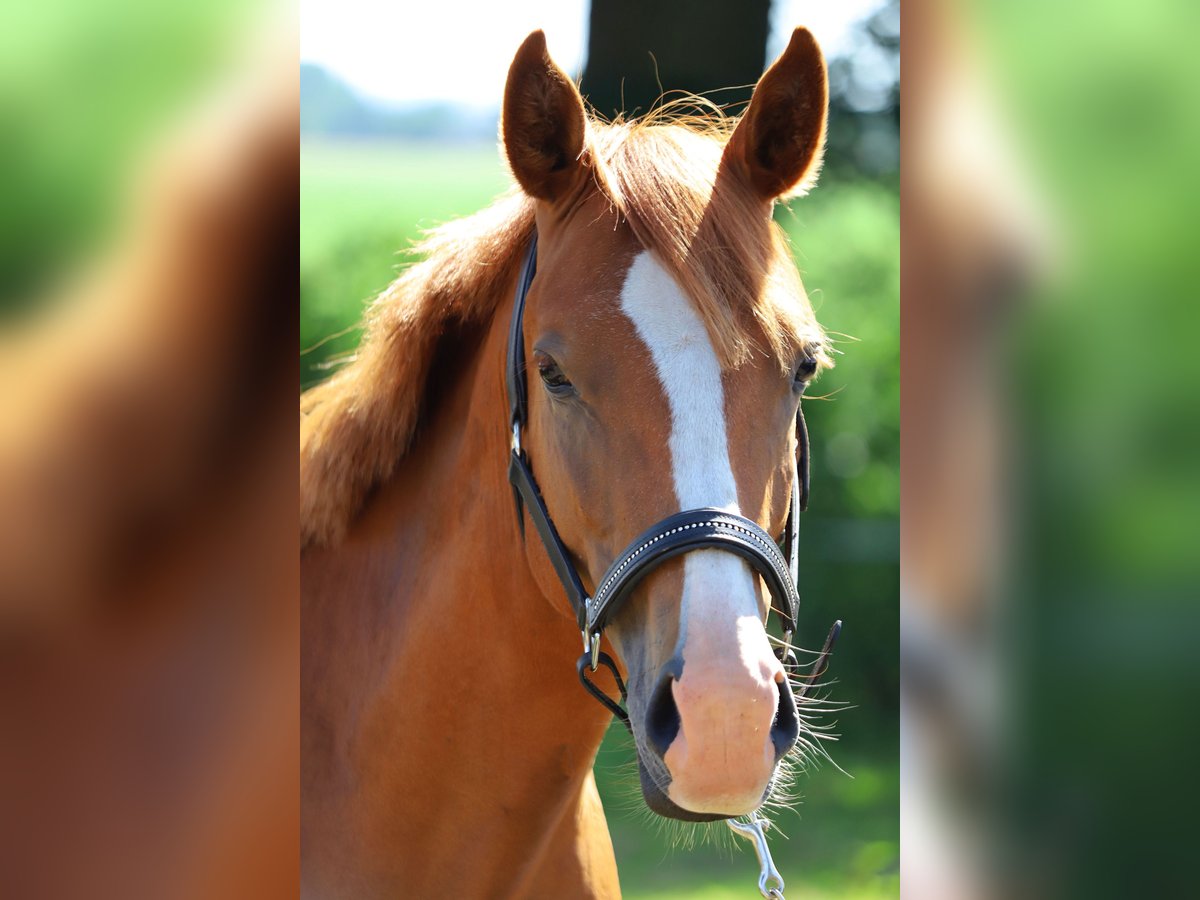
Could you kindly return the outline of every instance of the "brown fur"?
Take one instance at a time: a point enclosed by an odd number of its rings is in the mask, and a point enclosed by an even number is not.
[[[505,148],[515,177],[527,194],[540,200],[553,201],[567,194],[579,180],[580,168],[576,165],[585,149],[586,122],[582,100],[575,86],[549,57],[543,32],[535,31],[521,45],[510,68],[502,115],[501,130]]]
[[[797,27],[784,54],[763,76],[756,88],[744,121],[731,142],[729,151],[738,158],[753,186],[763,198],[772,199],[783,195],[804,192],[815,182],[822,159],[828,104],[828,86],[821,52],[810,32]]]
[[[513,192],[482,212],[436,229],[413,251],[426,259],[404,272],[371,306],[359,355],[348,367],[301,398],[301,547],[336,544],[369,491],[389,476],[410,445],[420,422],[427,374],[441,340],[451,339],[458,328],[488,321],[503,297],[533,228],[534,202]],[[640,121],[609,124],[587,120],[579,164],[590,176],[587,187],[600,192],[639,239],[669,269],[700,310],[723,364],[740,365],[758,354],[788,360],[792,348],[809,346],[825,366],[832,362],[822,349],[823,336],[808,304],[778,303],[778,299],[803,295],[780,228],[762,228],[763,200],[743,190],[723,189],[724,182],[744,177],[724,151],[737,122],[679,118],[667,107]],[[563,192],[567,173],[547,162],[536,122],[562,116],[564,103],[545,98],[533,107],[506,99],[504,132],[510,160],[521,184],[536,197]],[[781,87],[795,77],[808,86],[816,77],[804,39],[792,38],[803,53],[803,65],[782,60],[765,75],[767,108],[779,104]],[[576,88],[563,80],[534,34],[522,46],[511,70],[521,79],[522,65],[540,70],[578,100]],[[786,174],[774,177],[788,188],[815,168],[820,145],[805,137]],[[752,103],[743,125],[766,117],[761,103]],[[572,144],[574,131],[549,128],[544,131]],[[818,83],[822,99],[826,90],[822,66]],[[815,112],[803,107],[809,129]],[[551,176],[558,181],[553,191],[544,179]],[[770,132],[777,143],[786,144],[784,136]],[[823,140],[823,98],[819,130]]]
[[[458,327],[486,320],[514,274],[520,253],[532,229],[533,203],[514,194],[479,214],[436,230],[419,248],[429,259],[409,269],[376,300],[366,316],[366,335],[354,362],[327,382],[305,393],[301,400],[301,545],[330,543],[338,539],[370,488],[389,476],[411,442],[418,423],[427,375],[440,339]]]

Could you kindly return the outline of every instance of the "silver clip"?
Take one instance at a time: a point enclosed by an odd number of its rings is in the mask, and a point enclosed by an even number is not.
[[[513,452],[520,454],[521,452],[520,424],[517,420],[512,423],[512,436],[510,445]]]
[[[590,671],[596,671],[598,664],[601,644],[599,632],[590,634],[586,628],[582,630],[584,654],[588,656]]]
[[[734,833],[753,842],[755,851],[760,867],[760,875],[758,881],[758,888],[762,897],[771,900],[783,900],[784,881],[774,864],[770,853],[764,831],[768,823],[755,814],[754,817],[745,822],[727,818],[726,823]]]

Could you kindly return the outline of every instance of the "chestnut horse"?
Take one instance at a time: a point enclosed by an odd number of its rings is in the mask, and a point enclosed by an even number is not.
[[[783,531],[792,495],[798,406],[804,384],[829,363],[822,335],[772,213],[775,200],[808,189],[819,167],[827,110],[826,66],[811,34],[797,28],[785,53],[764,75],[737,126],[699,126],[661,116],[607,125],[589,119],[577,88],[549,58],[541,31],[526,39],[512,63],[503,101],[502,143],[519,189],[482,213],[436,230],[421,247],[427,258],[404,273],[372,306],[356,361],[301,399],[302,683],[302,879],[308,896],[612,897],[620,894],[613,852],[591,767],[610,717],[575,681],[580,634],[549,559],[524,510],[518,520],[508,479],[510,424],[505,388],[506,343],[522,257],[537,234],[537,275],[527,294],[522,340],[529,371],[524,447],[559,535],[589,594],[620,549],[650,523],[699,506],[740,514],[775,536]],[[764,627],[771,606],[762,581],[738,555],[708,548],[681,555],[654,569],[616,614],[605,635],[628,683],[628,709],[647,805],[666,816],[703,821],[754,812],[772,791],[782,753],[795,744],[799,728],[787,679]]]

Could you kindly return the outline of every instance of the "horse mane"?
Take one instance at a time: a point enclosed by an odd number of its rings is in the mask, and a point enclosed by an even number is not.
[[[420,422],[428,375],[441,342],[467,327],[488,322],[515,280],[517,267],[534,227],[534,201],[513,188],[485,210],[431,230],[411,251],[424,260],[410,266],[369,306],[364,319],[364,336],[353,362],[301,396],[301,548],[337,543],[371,489],[388,478],[410,447]],[[606,123],[590,116],[584,152],[597,188],[646,249],[655,254],[697,306],[723,365],[735,367],[755,356],[768,355],[789,366],[796,349],[806,349],[823,366],[830,365],[822,333],[801,286],[781,229],[763,215],[762,205],[743,187],[724,184],[737,176],[726,167],[721,156],[736,119],[680,116],[679,105],[697,100],[686,97],[637,120]]]

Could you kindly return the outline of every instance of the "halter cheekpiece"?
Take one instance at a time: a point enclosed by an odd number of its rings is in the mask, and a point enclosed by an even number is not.
[[[779,542],[752,520],[714,507],[685,510],[659,521],[633,540],[615,559],[599,581],[595,595],[589,597],[551,519],[521,443],[522,429],[526,422],[528,402],[523,327],[525,301],[537,269],[537,234],[534,230],[518,277],[507,348],[506,378],[512,436],[509,471],[520,527],[524,535],[523,510],[527,510],[575,613],[583,640],[583,653],[576,666],[584,687],[629,727],[628,713],[587,678],[587,672],[602,664],[614,674],[623,702],[627,691],[611,658],[600,650],[602,631],[639,582],[664,561],[697,549],[718,549],[738,555],[764,579],[782,619],[783,643],[775,652],[790,672],[798,668],[794,654],[789,648],[798,617],[798,513],[807,507],[809,482],[808,436],[802,413],[797,414],[797,454],[793,462],[792,496],[783,536]],[[841,626],[836,621],[807,679],[808,684],[823,671]]]

